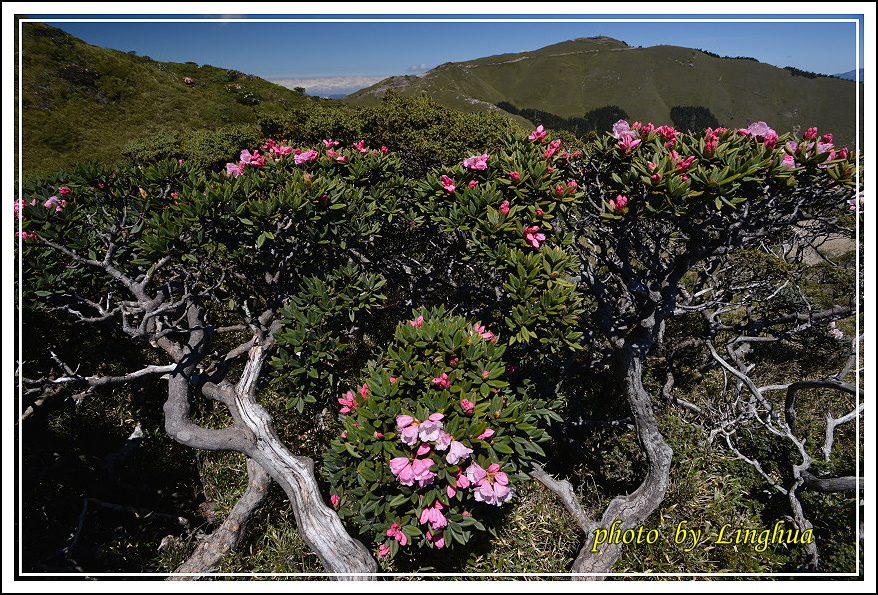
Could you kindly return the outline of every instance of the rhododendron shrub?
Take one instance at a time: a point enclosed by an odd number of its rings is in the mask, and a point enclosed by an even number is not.
[[[543,130],[526,137],[508,137],[495,155],[481,154],[467,158],[440,176],[428,175],[416,189],[424,215],[439,223],[446,232],[455,234],[466,242],[464,259],[484,268],[489,282],[503,288],[503,299],[497,304],[509,343],[539,344],[546,354],[559,349],[576,348],[581,332],[577,327],[581,310],[581,298],[569,278],[576,274],[575,260],[566,248],[571,242],[571,236],[554,223],[557,214],[577,201],[581,196],[571,164],[578,156],[560,149],[560,141],[548,141]]]
[[[719,318],[737,309],[739,272],[729,254],[809,241],[808,235],[842,231],[861,209],[855,158],[823,131],[809,129],[801,140],[759,121],[746,128],[683,133],[669,126],[621,122],[579,154],[542,128],[481,147],[465,146],[450,164],[411,179],[402,173],[421,171],[369,135],[323,133],[304,146],[280,137],[238,144],[206,172],[198,163],[178,159],[107,169],[86,165],[29,183],[13,207],[20,223],[25,317],[36,311],[72,324],[109,326],[114,346],[127,336],[137,347],[141,370],[102,377],[100,356],[83,352],[75,335],[45,336],[27,365],[38,377],[24,379],[31,392],[60,386],[81,400],[102,386],[144,382],[153,394],[163,394],[166,432],[176,441],[195,448],[243,453],[284,488],[304,538],[329,572],[370,572],[402,549],[459,547],[517,503],[525,473],[539,477],[549,421],[575,443],[591,404],[588,384],[597,370],[609,379],[603,400],[633,418],[644,476],[640,487],[611,500],[600,520],[591,520],[554,481],[544,482],[560,494],[584,528],[636,530],[659,508],[670,483],[673,451],[663,438],[646,378],[651,350],[662,346],[664,329],[679,311],[700,313],[723,334],[731,327]],[[330,446],[301,454],[323,457],[326,484],[318,484],[309,460],[291,452],[278,435],[319,418],[321,411],[339,415],[338,434],[319,436]],[[830,325],[850,310],[834,304],[828,313],[784,311],[774,326],[813,325],[835,344],[853,331]],[[609,573],[622,545],[608,543],[601,553],[584,548],[571,570]],[[227,427],[200,426],[189,406],[197,402],[228,408]],[[706,297],[736,306],[711,314]],[[772,309],[758,305],[747,312],[754,317]]]
[[[625,217],[649,216],[663,211],[678,216],[686,215],[689,220],[703,220],[719,210],[725,216],[746,201],[769,197],[781,209],[780,200],[789,204],[797,196],[796,185],[814,191],[815,184],[825,194],[829,203],[835,196],[850,198],[856,171],[849,149],[833,147],[830,136],[825,141],[797,141],[790,133],[779,136],[762,121],[744,129],[734,130],[721,128],[683,134],[667,127],[637,124],[631,129],[626,121],[615,124],[613,134],[604,135],[595,144],[591,164],[585,167],[599,177],[602,191],[601,214],[605,219],[617,219],[623,216],[614,200],[619,195],[627,198]],[[635,147],[620,145],[618,139],[637,138],[642,142]]]
[[[400,547],[447,547],[468,542],[473,530],[491,529],[483,522],[487,510],[513,501],[517,483],[528,477],[524,473],[533,457],[545,455],[539,443],[549,440],[544,425],[551,420],[560,420],[553,404],[530,396],[532,391],[526,379],[518,378],[505,359],[504,340],[478,322],[452,315],[443,308],[416,311],[410,320],[399,323],[392,343],[359,385],[338,399],[344,429],[324,456],[324,471],[341,516],[356,526],[378,549],[379,555],[395,555]]]

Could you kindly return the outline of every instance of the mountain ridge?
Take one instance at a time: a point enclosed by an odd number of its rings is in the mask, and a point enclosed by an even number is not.
[[[445,63],[421,75],[391,77],[349,95],[340,101],[353,106],[375,105],[388,90],[412,96],[425,94],[447,107],[470,112],[496,110],[502,101],[521,109],[552,114],[560,118],[578,118],[590,111],[617,105],[633,120],[670,124],[673,108],[700,107],[712,113],[721,126],[744,127],[755,121],[766,121],[781,132],[798,132],[812,126],[834,133],[841,142],[853,143],[856,88],[850,81],[765,64],[748,57],[725,58],[697,49],[663,44],[642,49],[611,38],[599,37],[564,41],[532,51],[497,55],[465,61]]]

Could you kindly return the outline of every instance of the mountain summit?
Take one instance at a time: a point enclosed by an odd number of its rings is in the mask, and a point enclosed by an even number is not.
[[[573,39],[528,52],[504,54],[462,62],[445,63],[421,75],[392,77],[347,96],[343,101],[352,105],[373,105],[389,90],[412,96],[428,95],[445,106],[470,112],[502,109],[530,120],[542,119],[576,120],[597,112],[624,114],[628,119],[675,125],[681,114],[699,115],[701,120],[729,127],[744,127],[755,121],[766,121],[779,131],[802,131],[812,126],[834,133],[839,142],[854,142],[856,84],[846,80],[765,64],[748,57],[725,58],[697,49],[665,45],[643,48],[629,46],[623,41],[601,36]]]

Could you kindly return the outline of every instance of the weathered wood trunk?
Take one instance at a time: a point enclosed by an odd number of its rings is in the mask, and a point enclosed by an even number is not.
[[[647,461],[647,475],[634,493],[614,498],[607,507],[595,530],[618,531],[622,533],[630,529],[636,530],[662,502],[668,487],[672,457],[672,451],[663,438],[652,410],[652,397],[642,385],[642,358],[632,348],[623,348],[615,365],[617,375],[622,383],[622,389],[630,407],[641,449]],[[622,543],[609,542],[594,547],[595,535],[586,535],[586,541],[573,564],[571,571],[576,574],[593,574],[577,578],[587,580],[603,580],[602,574],[611,572],[621,553]]]

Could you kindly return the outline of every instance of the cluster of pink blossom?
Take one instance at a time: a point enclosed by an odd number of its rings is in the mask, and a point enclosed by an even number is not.
[[[526,226],[523,230],[523,234],[526,241],[532,246],[537,249],[540,247],[540,243],[546,240],[546,236],[540,232],[540,226],[532,226],[528,227]]]
[[[279,143],[269,137],[262,148],[269,152],[271,158],[276,160],[293,154],[295,165],[301,165],[314,162],[321,156],[317,150],[305,150],[287,145],[286,139]],[[242,150],[239,163],[226,163],[226,175],[236,177],[244,173],[246,166],[260,167],[266,164],[266,156],[256,151],[252,154],[247,150]],[[350,156],[335,150],[340,142],[330,139],[324,139],[322,142],[326,148],[326,155],[331,158],[341,163],[346,163],[350,161]],[[364,140],[352,144],[355,149],[361,153],[367,153],[388,155],[390,151],[385,145],[379,149],[367,149]]]
[[[463,160],[462,165],[467,168],[475,170],[483,170],[487,169],[488,160],[492,157],[488,154],[481,154],[483,155],[474,156]]]
[[[803,142],[798,143],[794,141],[787,142],[785,146],[785,154],[782,163],[785,167],[791,169],[801,165],[795,161],[794,155],[800,152],[804,158],[829,153],[827,160],[846,159],[849,155],[848,147],[844,147],[836,151],[832,142],[833,138],[832,134],[824,134],[817,140],[817,127],[812,127],[807,130],[803,136]],[[822,168],[826,167],[825,163],[821,163],[817,166]]]
[[[529,136],[528,140],[539,143],[543,141],[546,137],[547,133],[542,125],[539,125],[536,130],[532,131]]]
[[[626,120],[619,119],[612,127],[612,135],[619,141],[616,146],[627,154],[641,144],[643,138],[653,132],[667,140],[666,148],[671,148],[677,141],[677,137],[682,134],[670,126],[665,125],[657,127],[651,123],[643,124],[637,121],[630,125]]]
[[[715,151],[718,144],[718,136],[728,129],[721,127],[715,129],[708,127],[706,131],[704,150],[705,153],[709,155]]]
[[[67,200],[56,195],[52,195],[42,204],[46,209],[50,209],[54,208],[55,212],[61,212],[67,205]],[[14,201],[14,215],[16,219],[26,219],[22,212],[22,208],[27,205],[34,206],[38,204],[37,199],[32,199],[29,203],[23,200],[18,200]],[[56,192],[63,196],[69,195],[71,192],[70,188],[63,186],[59,186]],[[25,232],[18,234],[26,240],[35,240],[38,236]]]
[[[555,140],[548,143],[548,147],[544,152],[544,158],[549,159],[556,155],[560,158],[565,159],[578,156],[582,154],[581,150],[574,151],[572,154],[560,149],[561,145],[561,140]],[[547,132],[541,124],[536,129],[532,131],[528,137],[529,140],[538,144],[542,144],[546,142]],[[519,181],[518,172],[512,172],[510,175],[515,182]],[[554,171],[550,165],[549,171]]]
[[[246,166],[257,167],[265,166],[266,158],[264,155],[260,155],[258,149],[251,154],[249,150],[246,149],[241,151],[238,163],[227,163],[225,172],[227,176],[231,176],[236,177],[242,174]]]
[[[358,404],[352,391],[347,391],[346,396],[342,398],[338,398],[338,402],[344,406],[340,409],[340,413],[347,413],[352,411],[356,408]],[[368,395],[368,388],[365,382],[358,391],[364,400]]]
[[[737,133],[741,136],[750,136],[764,143],[767,148],[774,148],[776,145],[778,137],[777,133],[762,121],[752,123],[747,129],[738,129]]]
[[[616,214],[622,214],[626,212],[627,208],[628,198],[623,195],[617,195],[616,199],[611,199],[608,201],[610,206]]]
[[[432,450],[445,453],[445,460],[450,465],[457,465],[463,460],[468,458],[474,451],[443,430],[444,414],[434,413],[422,421],[410,415],[399,415],[396,419],[397,428],[400,432],[400,441],[416,449],[411,456],[395,457],[389,461],[390,470],[404,486],[413,486],[416,481],[421,488],[432,484],[438,474],[431,470],[434,460],[427,456]],[[459,489],[472,488],[475,500],[499,506],[513,498],[514,489],[508,487],[509,481],[499,464],[493,463],[486,469],[472,461],[466,470],[458,469],[453,480],[446,487],[447,497],[454,498]],[[438,500],[422,508],[419,523],[430,526],[430,531],[435,532],[447,526],[447,520],[442,512],[444,507]],[[394,523],[386,532],[386,536],[394,538],[403,546],[409,541],[398,524]],[[428,534],[428,539],[438,548],[444,547],[444,540],[441,534]],[[495,431],[487,427],[475,440],[486,440],[494,435]],[[460,403],[464,411],[472,412],[475,404],[463,398]],[[389,553],[379,547],[379,555]]]

